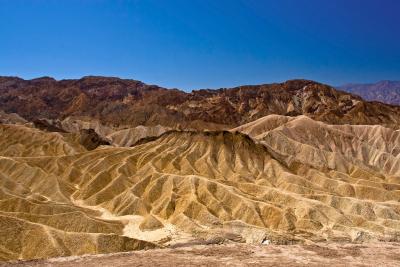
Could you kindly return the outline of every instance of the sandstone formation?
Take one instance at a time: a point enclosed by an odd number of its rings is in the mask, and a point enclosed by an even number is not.
[[[63,131],[73,133],[78,133],[83,130],[87,130],[92,129],[103,139],[115,146],[120,146],[127,147],[131,146],[141,139],[149,137],[157,137],[167,131],[172,129],[168,127],[164,127],[160,125],[152,126],[142,126],[142,125],[135,127],[110,127],[102,124],[100,121],[88,118],[80,118],[68,117],[62,121],[56,120],[52,120],[52,124],[62,129]]]
[[[330,125],[303,116],[295,117],[271,115],[229,131],[168,131],[158,137],[146,139],[133,147],[102,146],[90,151],[80,144],[78,135],[70,133],[48,132],[22,125],[0,125],[0,176],[1,180],[0,207],[1,240],[0,255],[2,260],[22,258],[28,259],[88,253],[113,252],[168,245],[187,240],[202,239],[206,242],[237,242],[260,243],[264,242],[283,243],[330,240],[356,242],[372,240],[400,241],[400,163],[399,131],[379,126]]]

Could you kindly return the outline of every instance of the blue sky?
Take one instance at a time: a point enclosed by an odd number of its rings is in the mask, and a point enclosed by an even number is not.
[[[385,79],[400,80],[400,1],[394,0],[334,0],[285,0],[269,1],[243,0],[217,1],[199,0],[181,1],[145,0],[139,1],[65,0],[0,0],[0,74],[32,78],[42,76],[52,76],[58,79],[69,78],[78,78],[85,75],[102,75],[136,79],[152,84],[185,89],[230,87],[238,85],[277,82],[295,78],[311,79],[335,85],[351,82],[372,82]]]

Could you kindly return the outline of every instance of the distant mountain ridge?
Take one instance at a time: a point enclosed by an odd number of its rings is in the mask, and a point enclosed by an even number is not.
[[[368,101],[378,101],[389,104],[396,105],[400,105],[400,81],[393,81],[383,80],[385,81],[380,81],[376,83],[366,84],[347,84],[337,87],[338,89],[343,90],[350,93],[358,95]]]
[[[155,126],[159,125],[177,129],[205,129],[214,130],[229,129],[272,114],[291,116],[305,115],[313,119],[333,124],[379,124],[385,126],[397,128],[400,124],[400,107],[392,106],[381,103],[364,101],[361,97],[352,94],[337,90],[331,86],[308,80],[291,80],[281,83],[254,85],[247,85],[230,88],[195,90],[189,93],[176,89],[168,89],[154,85],[148,85],[139,81],[109,77],[89,76],[78,79],[58,81],[49,77],[44,77],[31,80],[25,80],[14,77],[0,77],[0,107],[7,113],[15,113],[30,121],[41,118],[56,119],[64,119],[68,117],[86,117],[99,120],[103,125],[136,127],[140,125],[147,126]]]

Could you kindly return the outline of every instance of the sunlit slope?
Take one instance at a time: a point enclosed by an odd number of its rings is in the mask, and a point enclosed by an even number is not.
[[[92,129],[103,139],[109,141],[112,145],[121,147],[129,147],[135,144],[139,140],[143,138],[152,137],[157,137],[172,128],[164,127],[159,125],[153,126],[147,126],[127,127],[129,126],[113,128],[103,125],[97,120],[92,119],[88,118],[75,118],[69,117],[61,121],[57,120],[47,120],[48,125],[56,127],[61,130],[70,133],[80,133],[84,129]]]
[[[146,138],[132,148],[104,146],[87,152],[66,135],[42,132],[35,139],[30,129],[19,126],[13,130],[19,134],[9,135],[9,128],[0,132],[2,142],[16,139],[20,149],[16,157],[9,151],[10,143],[0,146],[0,192],[1,238],[0,255],[2,259],[30,258],[130,250],[192,239],[230,240],[261,243],[266,239],[276,242],[290,242],[294,240],[328,240],[363,241],[372,239],[387,240],[398,240],[400,232],[400,219],[399,136],[397,131],[377,126],[331,126],[303,117],[269,116],[229,132],[189,132],[169,131],[156,138]],[[52,147],[60,146],[64,149],[44,150],[42,145],[52,139],[57,140]],[[30,138],[25,138],[25,132],[30,133]],[[237,131],[248,132],[252,137]],[[40,137],[41,142],[31,141]],[[47,246],[37,246],[41,242]]]
[[[157,126],[139,126],[132,128],[118,130],[108,135],[107,137],[114,145],[128,147],[133,145],[141,139],[151,137],[157,137],[171,129],[159,125]]]
[[[0,125],[0,259],[4,260],[21,258],[25,259],[84,254],[91,253],[104,253],[133,250],[154,247],[154,244],[122,236],[124,225],[121,221],[109,221],[99,219],[100,213],[92,210],[79,207],[73,204],[69,196],[74,190],[71,184],[33,164],[36,160],[46,164],[51,168],[57,168],[57,164],[52,163],[59,156],[79,153],[87,151],[73,140],[72,136],[66,136],[56,133],[46,133],[29,127],[12,125]]]
[[[304,164],[308,164],[320,169],[342,171],[347,173],[356,172],[361,169],[375,174],[379,176],[385,176],[386,181],[393,179],[394,182],[399,182],[400,172],[400,131],[376,125],[328,125],[324,123],[315,121],[305,116],[294,117],[275,116],[267,116],[256,121],[234,129],[232,131],[239,131],[248,134],[279,154],[286,157],[285,162],[300,162]]]
[[[63,135],[59,133],[46,133],[38,129],[33,128],[21,125],[7,124],[0,124],[0,156],[16,156],[20,157],[29,156],[47,156],[66,155],[70,155],[85,151],[87,151],[74,139],[78,138],[73,135]]]

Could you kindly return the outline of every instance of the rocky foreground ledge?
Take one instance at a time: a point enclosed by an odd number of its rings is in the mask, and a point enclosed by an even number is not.
[[[157,249],[142,251],[94,255],[53,258],[45,260],[17,261],[0,264],[0,266],[83,266],[87,267],[94,266],[111,266],[115,267],[122,266],[309,266],[400,266],[400,243],[364,243],[360,244],[330,243],[318,243],[320,244],[296,245],[262,245],[236,244],[214,245],[202,245],[186,244],[179,247],[164,249]]]

